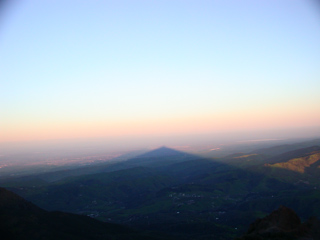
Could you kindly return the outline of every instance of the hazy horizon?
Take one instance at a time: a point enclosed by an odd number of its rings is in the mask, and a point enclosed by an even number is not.
[[[130,152],[131,151],[144,149],[149,150],[164,146],[171,148],[189,151],[190,150],[197,151],[204,148],[221,146],[226,145],[235,145],[243,143],[273,143],[276,145],[289,142],[313,140],[314,139],[320,139],[319,127],[308,127],[310,128],[286,129],[277,129],[261,131],[249,131],[227,132],[201,134],[167,135],[121,136],[116,137],[94,138],[62,139],[35,140],[31,141],[20,141],[4,142],[0,143],[0,155],[4,153],[20,153],[33,151],[40,152],[66,150],[75,153],[89,152],[94,153]]]
[[[188,1],[88,1],[35,1],[7,1],[2,13],[2,23],[0,27],[0,116],[0,146],[4,147],[28,144],[75,144],[80,142],[101,145],[106,144],[111,149],[129,149],[165,145],[169,146],[269,139],[316,138],[320,136],[320,44],[320,20],[319,7],[315,1]]]

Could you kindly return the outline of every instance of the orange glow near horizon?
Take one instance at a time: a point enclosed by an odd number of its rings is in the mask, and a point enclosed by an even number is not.
[[[191,2],[151,1],[129,1],[125,4],[120,4],[116,1],[84,1],[75,8],[75,1],[20,1],[24,4],[13,4],[4,16],[5,20],[1,31],[0,130],[0,143],[28,141],[97,139],[136,139],[163,139],[164,144],[171,139],[195,138],[204,141],[212,136],[221,139],[236,136],[247,138],[264,134],[268,139],[286,135],[302,137],[304,129],[309,129],[309,136],[320,136],[320,68],[319,19],[314,7],[304,1],[287,1],[276,4],[268,1],[261,1],[257,4],[222,1],[217,4],[207,1]],[[290,3],[290,8],[285,7]]]
[[[279,128],[289,128],[313,126],[319,126],[320,118],[320,113],[311,112],[299,113],[273,110],[270,114],[270,112],[240,111],[236,113],[227,113],[208,116],[191,116],[171,118],[154,119],[141,119],[104,121],[94,120],[90,121],[50,122],[35,123],[31,122],[23,125],[8,124],[2,128],[0,142],[22,141],[83,138],[117,137],[128,136],[159,135],[190,134],[196,134],[219,133],[237,131],[263,130]]]

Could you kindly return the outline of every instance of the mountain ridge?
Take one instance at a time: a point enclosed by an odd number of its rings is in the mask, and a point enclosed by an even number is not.
[[[317,138],[312,140],[296,143],[288,144],[276,145],[276,146],[259,149],[253,151],[250,153],[265,154],[272,156],[278,155],[286,152],[293,151],[299,149],[306,148],[314,146],[320,146],[320,139]]]

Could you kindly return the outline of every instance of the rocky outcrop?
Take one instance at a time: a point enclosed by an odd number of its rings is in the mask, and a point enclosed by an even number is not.
[[[316,217],[312,217],[303,224],[300,219],[294,211],[284,206],[280,206],[277,210],[274,211],[269,215],[261,219],[257,219],[256,221],[251,224],[246,234],[240,238],[237,238],[237,240],[296,240],[316,240],[320,239],[320,221]]]

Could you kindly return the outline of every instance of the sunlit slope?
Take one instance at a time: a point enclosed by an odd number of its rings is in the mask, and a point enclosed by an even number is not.
[[[297,186],[312,187],[320,187],[318,179],[320,175],[320,146],[314,146],[312,147],[304,148],[280,154],[266,159],[259,165],[246,168],[250,171],[256,172],[272,178],[287,182]]]
[[[294,158],[286,162],[277,163],[273,164],[269,164],[268,166],[273,167],[282,168],[297,172],[302,173],[308,172],[309,168],[312,172],[313,168],[319,168],[320,161],[319,163],[320,157],[320,151],[315,151],[310,153],[306,156],[302,157]]]

